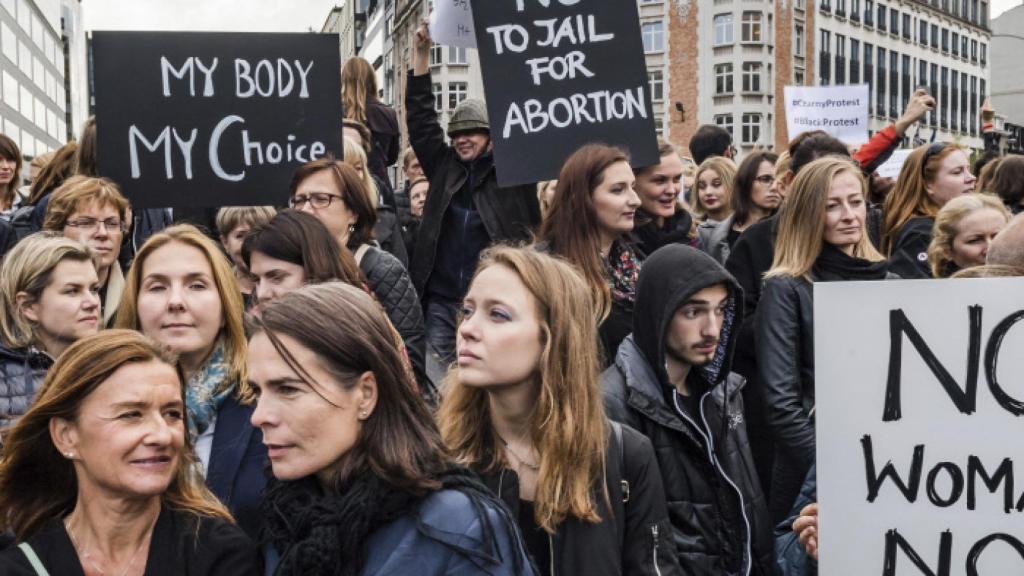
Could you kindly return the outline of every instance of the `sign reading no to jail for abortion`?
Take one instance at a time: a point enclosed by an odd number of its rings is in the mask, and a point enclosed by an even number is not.
[[[632,0],[474,0],[472,9],[495,154],[498,183],[506,186],[556,178],[566,158],[585,143],[598,142],[621,146],[630,152],[634,167],[658,163],[657,145],[636,2]]]
[[[288,197],[288,185],[295,167],[330,153],[341,156],[341,128],[340,67],[337,35],[291,34],[141,32],[95,32],[93,43],[99,172],[119,183],[136,208],[178,206],[283,205]]]
[[[820,574],[862,576],[1001,576],[1024,574],[1024,471],[1015,468],[1024,464],[1024,335],[1024,279],[985,279],[827,283],[815,283],[814,318]]]

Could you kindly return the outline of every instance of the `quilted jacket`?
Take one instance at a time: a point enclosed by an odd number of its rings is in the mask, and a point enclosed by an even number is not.
[[[48,370],[53,363],[52,359],[44,353],[33,349],[13,349],[0,345],[0,428],[13,424],[16,419],[27,411]]]

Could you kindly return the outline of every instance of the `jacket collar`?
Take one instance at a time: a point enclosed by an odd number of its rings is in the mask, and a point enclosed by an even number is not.
[[[102,311],[104,327],[111,325],[114,316],[117,310],[125,285],[125,280],[119,262],[115,261],[111,266],[108,277]]]

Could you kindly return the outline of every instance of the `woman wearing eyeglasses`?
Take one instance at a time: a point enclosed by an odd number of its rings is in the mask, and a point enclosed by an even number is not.
[[[698,241],[700,248],[722,264],[728,259],[732,247],[746,228],[774,214],[783,199],[776,185],[775,172],[775,164],[778,158],[776,154],[767,151],[752,153],[742,162],[736,173],[731,198],[731,205],[733,213],[715,226],[703,226],[698,229]]]
[[[884,211],[885,215],[882,225],[882,251],[890,260],[890,271],[905,279],[932,277],[928,256],[928,248],[931,242],[935,218],[941,208],[951,199],[974,191],[976,179],[970,170],[970,162],[964,150],[953,144],[938,142],[920,147],[910,154],[904,164],[895,187],[886,198]]]
[[[122,195],[118,186],[108,179],[82,176],[76,176],[69,179],[51,194],[43,225],[44,230],[58,232],[93,249],[97,255],[97,271],[102,309],[102,327],[110,323],[119,304],[124,287],[124,277],[118,260],[130,208],[128,200]]]
[[[324,158],[307,163],[297,169],[291,183],[290,208],[311,214],[323,223],[333,237],[353,254],[371,290],[383,307],[387,315],[405,343],[414,370],[418,378],[426,375],[425,358],[425,332],[422,311],[417,294],[406,269],[397,258],[377,246],[373,234],[377,217],[370,193],[354,168],[342,162]]]

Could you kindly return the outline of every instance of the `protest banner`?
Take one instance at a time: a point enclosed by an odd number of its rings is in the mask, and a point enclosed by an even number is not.
[[[876,171],[880,177],[897,179],[907,158],[914,149],[896,149],[892,154],[888,160],[878,167]]]
[[[429,22],[431,37],[437,44],[467,48],[476,48],[476,38],[473,25],[473,18],[470,0],[437,0],[430,15]]]
[[[473,13],[495,153],[497,180],[502,187],[556,178],[566,158],[584,144],[598,141],[628,149],[635,167],[658,163],[657,143],[636,3],[632,0],[517,0],[496,2],[473,2]]]
[[[337,35],[288,34],[139,32],[94,32],[93,40],[99,172],[118,183],[136,208],[179,206],[285,205],[289,182],[296,166],[331,153],[341,158],[341,133],[340,60]]]
[[[848,145],[859,145],[868,141],[868,85],[855,85],[829,86],[785,86],[784,91],[788,138],[792,139],[804,131],[823,130]]]
[[[1014,463],[1024,462],[1024,445],[1020,440],[1024,410],[1024,332],[1023,279],[992,279],[823,283],[814,284],[815,371],[819,521],[819,573],[824,575],[891,576],[978,576],[1024,574],[1024,485]]]

